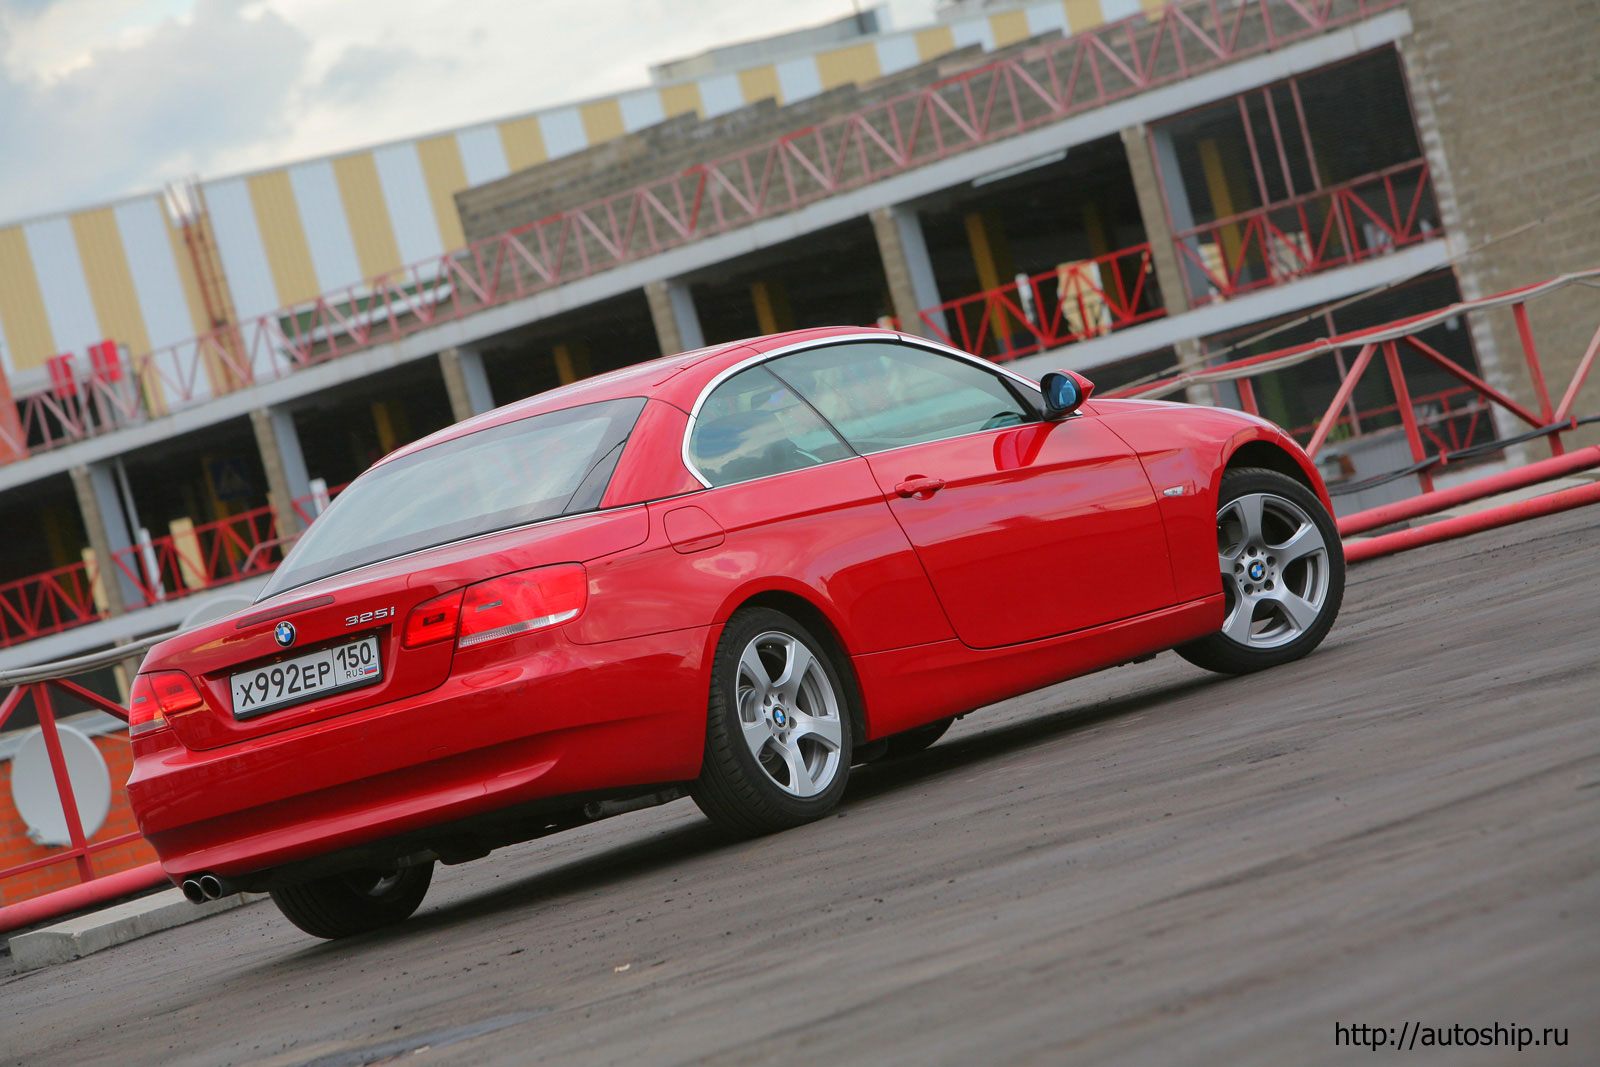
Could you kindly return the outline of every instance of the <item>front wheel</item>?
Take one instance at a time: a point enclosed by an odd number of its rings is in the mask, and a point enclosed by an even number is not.
[[[336,939],[371,931],[403,921],[419,907],[430,885],[435,863],[430,862],[386,870],[361,870],[342,873],[269,891],[271,898],[287,919],[306,933],[325,939]]]
[[[734,613],[725,628],[714,657],[702,773],[690,791],[699,808],[720,827],[745,836],[794,827],[827,814],[843,794],[853,752],[848,694],[826,646],[798,621],[772,609],[750,608]]]
[[[1177,648],[1179,654],[1197,666],[1227,674],[1248,673],[1301,658],[1317,647],[1329,631],[1340,609],[1345,581],[1345,559],[1335,522],[1315,495],[1302,484],[1276,471],[1239,467],[1223,476],[1217,514],[1218,558],[1227,612],[1219,632]]]

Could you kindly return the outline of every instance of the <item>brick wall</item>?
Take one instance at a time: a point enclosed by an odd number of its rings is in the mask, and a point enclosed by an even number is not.
[[[109,840],[138,829],[129,805],[125,784],[131,769],[132,755],[126,734],[116,733],[92,739],[105,760],[112,785],[112,797],[107,819],[90,843]],[[37,846],[26,835],[27,827],[15,807],[11,790],[12,761],[0,761],[0,871],[65,852],[64,847]],[[0,907],[79,883],[77,864],[67,858],[22,875],[0,878]],[[96,874],[109,874],[156,860],[154,851],[143,839],[93,855],[92,861]]]
[[[1600,191],[1600,84],[1594,69],[1600,50],[1600,0],[1411,0],[1408,7],[1416,30],[1402,48],[1425,142],[1435,160],[1442,154],[1453,217],[1445,222],[1470,247],[1565,210],[1560,218],[1499,242],[1467,259],[1458,270],[1464,297],[1487,295],[1572,270],[1600,266],[1600,201],[1572,211],[1570,206]],[[1555,404],[1600,320],[1600,293],[1577,287],[1530,304],[1530,318]],[[1532,403],[1511,313],[1496,311],[1474,326],[1491,336],[1503,379],[1519,399]],[[1593,374],[1577,405],[1577,414],[1600,414],[1600,374]],[[1600,425],[1584,433],[1585,441],[1600,441]]]

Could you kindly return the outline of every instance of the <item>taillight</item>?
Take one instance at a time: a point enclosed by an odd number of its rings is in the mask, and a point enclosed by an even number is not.
[[[561,624],[575,619],[585,608],[587,596],[587,576],[582,564],[571,563],[538,568],[506,575],[468,587],[462,604],[458,647],[465,648]]]
[[[159,671],[136,676],[130,692],[129,711],[129,737],[137,737],[165,727],[168,716],[198,707],[203,701],[193,681],[183,671]]]
[[[461,609],[463,590],[457,590],[424,602],[414,607],[408,616],[402,636],[403,647],[410,649],[450,639],[456,635]]]

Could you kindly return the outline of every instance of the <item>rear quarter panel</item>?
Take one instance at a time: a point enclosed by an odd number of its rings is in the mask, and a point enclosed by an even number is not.
[[[574,641],[590,643],[721,623],[743,602],[763,592],[787,592],[808,600],[825,615],[853,655],[945,639],[954,635],[906,538],[895,521],[864,460],[855,458],[649,504],[650,532],[645,545],[589,563],[590,601],[584,615],[567,629]],[[692,507],[702,513],[689,522],[668,515]]]

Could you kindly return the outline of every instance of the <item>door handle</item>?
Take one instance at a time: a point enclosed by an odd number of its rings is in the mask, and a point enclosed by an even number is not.
[[[945,487],[946,483],[944,479],[924,476],[912,476],[894,486],[897,495],[903,498],[929,499],[935,492]]]

